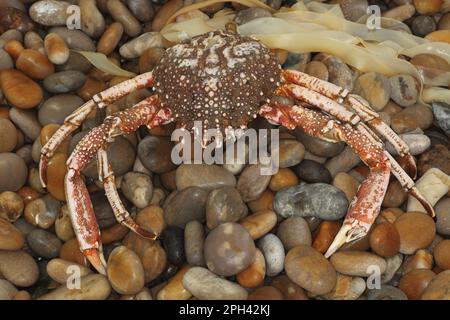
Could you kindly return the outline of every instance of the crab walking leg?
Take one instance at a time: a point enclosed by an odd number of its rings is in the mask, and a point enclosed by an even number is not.
[[[390,161],[386,156],[382,147],[378,144],[372,142],[370,138],[363,133],[348,124],[341,124],[329,116],[313,110],[300,106],[287,106],[283,105],[269,106],[265,105],[261,110],[261,115],[290,129],[297,127],[301,128],[309,135],[323,138],[324,136],[328,139],[333,136],[336,141],[342,140],[346,142],[359,156],[364,163],[369,166],[370,172],[366,180],[361,183],[356,196],[352,202],[341,229],[338,233],[330,247],[326,253],[327,257],[331,255],[344,244],[364,237],[368,232],[378,215],[389,183],[390,171]]]
[[[118,84],[104,91],[93,96],[93,98],[81,106],[65,119],[63,124],[42,148],[39,166],[39,173],[42,186],[46,188],[47,176],[47,168],[49,159],[51,158],[58,147],[72,132],[76,130],[87,117],[96,107],[103,108],[115,101],[138,89],[152,86],[153,77],[151,72],[148,72],[131,79]]]
[[[388,141],[390,142],[399,154],[401,156],[406,158],[411,167],[415,167],[415,163],[413,158],[409,152],[409,148],[405,142],[386,124],[381,120],[379,114],[372,110],[367,102],[361,97],[353,94],[349,94],[348,90],[342,88],[336,85],[301,72],[293,70],[283,70],[283,78],[285,82],[292,83],[321,94],[335,101],[340,104],[342,103],[345,107],[350,108],[364,121]],[[347,121],[346,118],[340,117],[341,111],[335,114],[328,112],[342,121]],[[293,93],[296,98],[301,99]],[[320,108],[320,105],[314,105]],[[321,109],[327,112],[327,110]]]
[[[97,154],[99,150],[105,148],[107,144],[114,137],[118,135],[135,131],[142,125],[146,125],[153,122],[155,117],[162,118],[158,112],[159,104],[158,96],[151,96],[129,109],[117,113],[106,118],[104,123],[90,131],[77,145],[67,162],[68,170],[65,179],[65,189],[70,218],[82,252],[95,268],[101,273],[105,274],[105,262],[103,256],[99,228],[97,223],[88,191],[84,182],[81,177],[81,172]]]
[[[123,204],[119,196],[115,183],[115,179],[110,163],[108,162],[107,153],[105,149],[101,148],[97,154],[99,174],[100,181],[102,182],[104,187],[105,193],[112,208],[116,219],[119,223],[127,227],[139,235],[146,238],[154,240],[158,237],[156,234],[145,230],[138,225],[133,219]]]

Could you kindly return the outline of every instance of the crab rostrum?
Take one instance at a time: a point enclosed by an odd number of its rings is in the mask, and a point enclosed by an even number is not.
[[[370,173],[360,187],[350,206],[342,227],[325,255],[330,256],[345,243],[359,239],[367,234],[378,214],[389,183],[390,172],[399,180],[404,189],[419,200],[429,214],[434,216],[433,208],[414,186],[413,180],[384,148],[383,140],[389,141],[396,149],[406,170],[415,178],[416,166],[414,158],[410,155],[408,147],[380,118],[361,97],[351,94],[345,89],[297,71],[281,69],[274,54],[263,44],[252,38],[225,31],[215,31],[195,37],[188,42],[169,47],[154,72],[149,72],[123,82],[96,95],[65,119],[64,123],[41,150],[40,175],[42,185],[46,185],[47,164],[57,148],[86,118],[96,108],[103,108],[137,89],[152,88],[157,92],[130,108],[107,117],[101,125],[91,130],[78,144],[67,162],[68,170],[65,179],[65,193],[72,223],[82,253],[100,273],[106,274],[106,265],[103,255],[99,229],[87,188],[80,174],[84,167],[97,156],[100,180],[118,221],[143,237],[155,239],[159,236],[150,230],[145,230],[135,223],[120,200],[105,148],[115,136],[135,131],[141,126],[152,128],[174,121],[181,127],[191,131],[195,121],[201,121],[205,129],[245,129],[249,121],[259,115],[278,125],[291,129],[300,128],[307,134],[333,142],[344,141],[353,149],[370,169]],[[295,101],[294,105],[279,104],[280,99],[272,99],[275,95],[289,97]]]

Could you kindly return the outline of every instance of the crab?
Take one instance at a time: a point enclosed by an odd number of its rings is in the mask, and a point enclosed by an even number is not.
[[[344,141],[355,151],[370,170],[350,205],[342,226],[325,255],[329,257],[344,244],[355,241],[367,235],[378,214],[389,183],[391,172],[398,180],[404,189],[417,199],[429,214],[434,216],[433,208],[414,186],[417,171],[415,161],[406,145],[389,126],[385,124],[362,97],[352,94],[348,90],[298,71],[282,69],[274,53],[258,40],[229,30],[211,32],[197,36],[186,42],[175,45],[167,49],[159,64],[153,71],[142,74],[118,84],[97,94],[65,119],[64,123],[42,148],[39,167],[41,183],[45,188],[48,162],[58,147],[70,134],[76,130],[92,111],[103,108],[134,91],[143,88],[153,88],[153,94],[130,108],[106,117],[103,123],[89,132],[78,144],[67,161],[67,171],[64,182],[66,198],[71,220],[81,251],[99,273],[106,274],[106,263],[103,255],[100,233],[87,188],[80,173],[96,156],[100,181],[118,222],[143,237],[156,240],[159,235],[138,225],[120,200],[111,166],[107,157],[106,147],[116,136],[133,132],[143,125],[150,129],[175,121],[181,127],[191,130],[195,121],[201,121],[204,127],[222,130],[229,128],[245,129],[250,121],[259,116],[266,118],[270,123],[282,126],[290,130],[299,128],[309,135],[333,142]],[[383,141],[388,141],[396,148],[401,161],[397,162],[385,149]],[[283,104],[277,96],[287,97],[294,101],[293,105]]]

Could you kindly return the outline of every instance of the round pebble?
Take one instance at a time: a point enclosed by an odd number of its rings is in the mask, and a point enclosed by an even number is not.
[[[407,296],[409,300],[419,300],[423,292],[427,287],[431,281],[436,275],[435,273],[430,270],[422,269],[417,269],[412,271],[411,271],[404,275],[400,280],[399,285],[399,289],[403,291]]]
[[[434,238],[436,233],[436,227],[432,218],[425,214],[420,212],[408,212],[398,217],[394,224],[400,236],[400,252],[404,254],[412,254],[419,249],[425,248],[430,245]]]
[[[138,256],[131,250],[123,246],[119,246],[112,251],[108,259],[107,270],[108,278],[114,290],[121,294],[135,294],[142,290],[144,286],[144,270],[141,262]]]
[[[301,217],[290,217],[281,222],[277,230],[277,235],[283,244],[286,251],[288,251],[293,248],[299,245],[304,245],[311,246],[312,240],[311,233],[307,221]]]
[[[60,249],[62,245],[61,241],[52,233],[45,230],[37,229],[30,232],[27,236],[27,243],[34,253],[41,257],[49,259],[57,257],[59,254]]]
[[[231,222],[235,222],[242,218],[246,214],[247,210],[240,194],[236,188],[228,187],[224,187],[211,191],[209,194],[206,203],[206,219],[208,228],[213,229],[222,223]]]
[[[377,254],[383,257],[391,257],[398,253],[400,246],[400,237],[398,232],[394,225],[390,223],[386,222],[385,223],[381,223],[374,227],[370,234],[369,238],[371,249]]]
[[[168,225],[183,228],[190,221],[197,220],[203,222],[205,219],[205,209],[208,197],[208,191],[198,187],[189,187],[180,191],[176,191],[167,198],[163,207],[164,211],[164,219]]]
[[[4,278],[16,286],[23,287],[28,287],[34,284],[38,279],[39,275],[39,271],[38,266],[34,259],[30,255],[24,251],[0,251],[0,272]]]

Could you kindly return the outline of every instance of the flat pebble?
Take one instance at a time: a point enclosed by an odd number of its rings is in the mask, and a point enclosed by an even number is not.
[[[398,217],[394,224],[400,236],[400,252],[404,254],[412,254],[419,249],[425,248],[430,245],[434,238],[436,233],[436,229],[435,224],[432,218],[425,214],[420,212],[408,212]]]
[[[176,191],[167,198],[163,207],[164,211],[164,219],[168,225],[184,228],[187,223],[194,220],[202,222],[205,220],[205,210],[208,197],[208,191],[198,187],[189,187],[180,191]]]
[[[333,265],[336,270],[340,273],[352,276],[356,276],[367,277],[371,275],[373,271],[373,266],[376,266],[381,274],[385,273],[386,267],[386,261],[382,258],[374,254],[366,252],[360,251],[340,251],[342,252],[337,252],[331,256],[330,261]]]
[[[27,236],[27,242],[32,251],[37,255],[41,257],[49,259],[53,258],[58,257],[60,249],[62,245],[61,241],[52,233],[45,230],[37,229],[30,232]]]
[[[336,272],[330,262],[321,254],[310,246],[300,245],[292,249],[287,253],[285,261],[285,268],[287,276],[294,282],[311,293],[320,295],[328,293],[336,286]]]
[[[236,177],[227,170],[219,166],[215,165],[193,164],[181,164],[176,171],[176,184],[178,189],[181,190],[193,186],[200,187],[209,190],[215,189],[226,186],[234,187],[236,184]]]
[[[121,294],[135,294],[142,290],[144,286],[144,270],[141,262],[138,256],[131,250],[124,246],[121,246],[114,249],[109,256],[107,267],[108,278],[114,290]]]
[[[106,277],[100,274],[92,274],[84,276],[80,280],[80,290],[74,290],[69,288],[64,284],[52,291],[40,297],[39,296],[39,300],[106,300],[109,296],[111,292],[111,286]]]
[[[340,190],[334,186],[322,183],[316,183],[314,184],[302,185],[286,188],[276,193],[273,204],[274,211],[285,218],[293,216],[308,217],[312,216],[327,220],[338,220],[345,216],[348,206],[348,201],[345,194]]]
[[[277,230],[277,235],[283,244],[286,251],[288,251],[293,248],[299,245],[304,245],[311,246],[312,240],[311,233],[307,221],[301,217],[290,217],[281,222]]]
[[[259,164],[250,165],[245,168],[239,177],[237,184],[237,190],[241,193],[243,201],[245,202],[257,199],[264,191],[270,183],[271,176],[264,173],[264,169],[269,169]]]
[[[33,108],[39,104],[43,98],[43,92],[40,86],[35,82],[19,70],[9,69],[11,70],[5,70],[0,73],[0,82],[1,90],[8,101],[14,106],[18,108],[24,109],[28,109]],[[22,94],[27,91],[26,95]]]
[[[128,172],[123,176],[121,185],[121,189],[125,197],[130,201],[138,208],[144,208],[148,206],[152,198],[153,192],[153,185],[150,176],[142,173],[134,172]]]
[[[220,224],[227,222],[235,222],[242,218],[246,213],[247,209],[238,190],[236,188],[228,187],[224,187],[211,191],[209,194],[206,203],[206,219],[208,228],[213,229]]]
[[[266,262],[266,272],[267,276],[275,276],[279,274],[284,268],[285,260],[285,252],[283,244],[279,238],[273,233],[269,233],[262,238],[257,241],[257,246],[263,254]]]
[[[200,267],[192,267],[184,276],[182,282],[183,286],[195,297],[202,300],[246,300],[248,295],[247,291],[244,288],[237,284],[219,277],[207,269]]]
[[[255,246],[254,242],[245,228],[238,224],[232,222],[221,224],[209,233],[204,242],[204,256],[208,269],[219,275],[226,276],[234,275],[244,270],[254,261],[255,253]]]
[[[16,286],[23,287],[28,287],[34,284],[38,279],[39,275],[39,271],[38,266],[35,260],[27,253],[23,251],[0,251],[0,274],[7,280]]]

